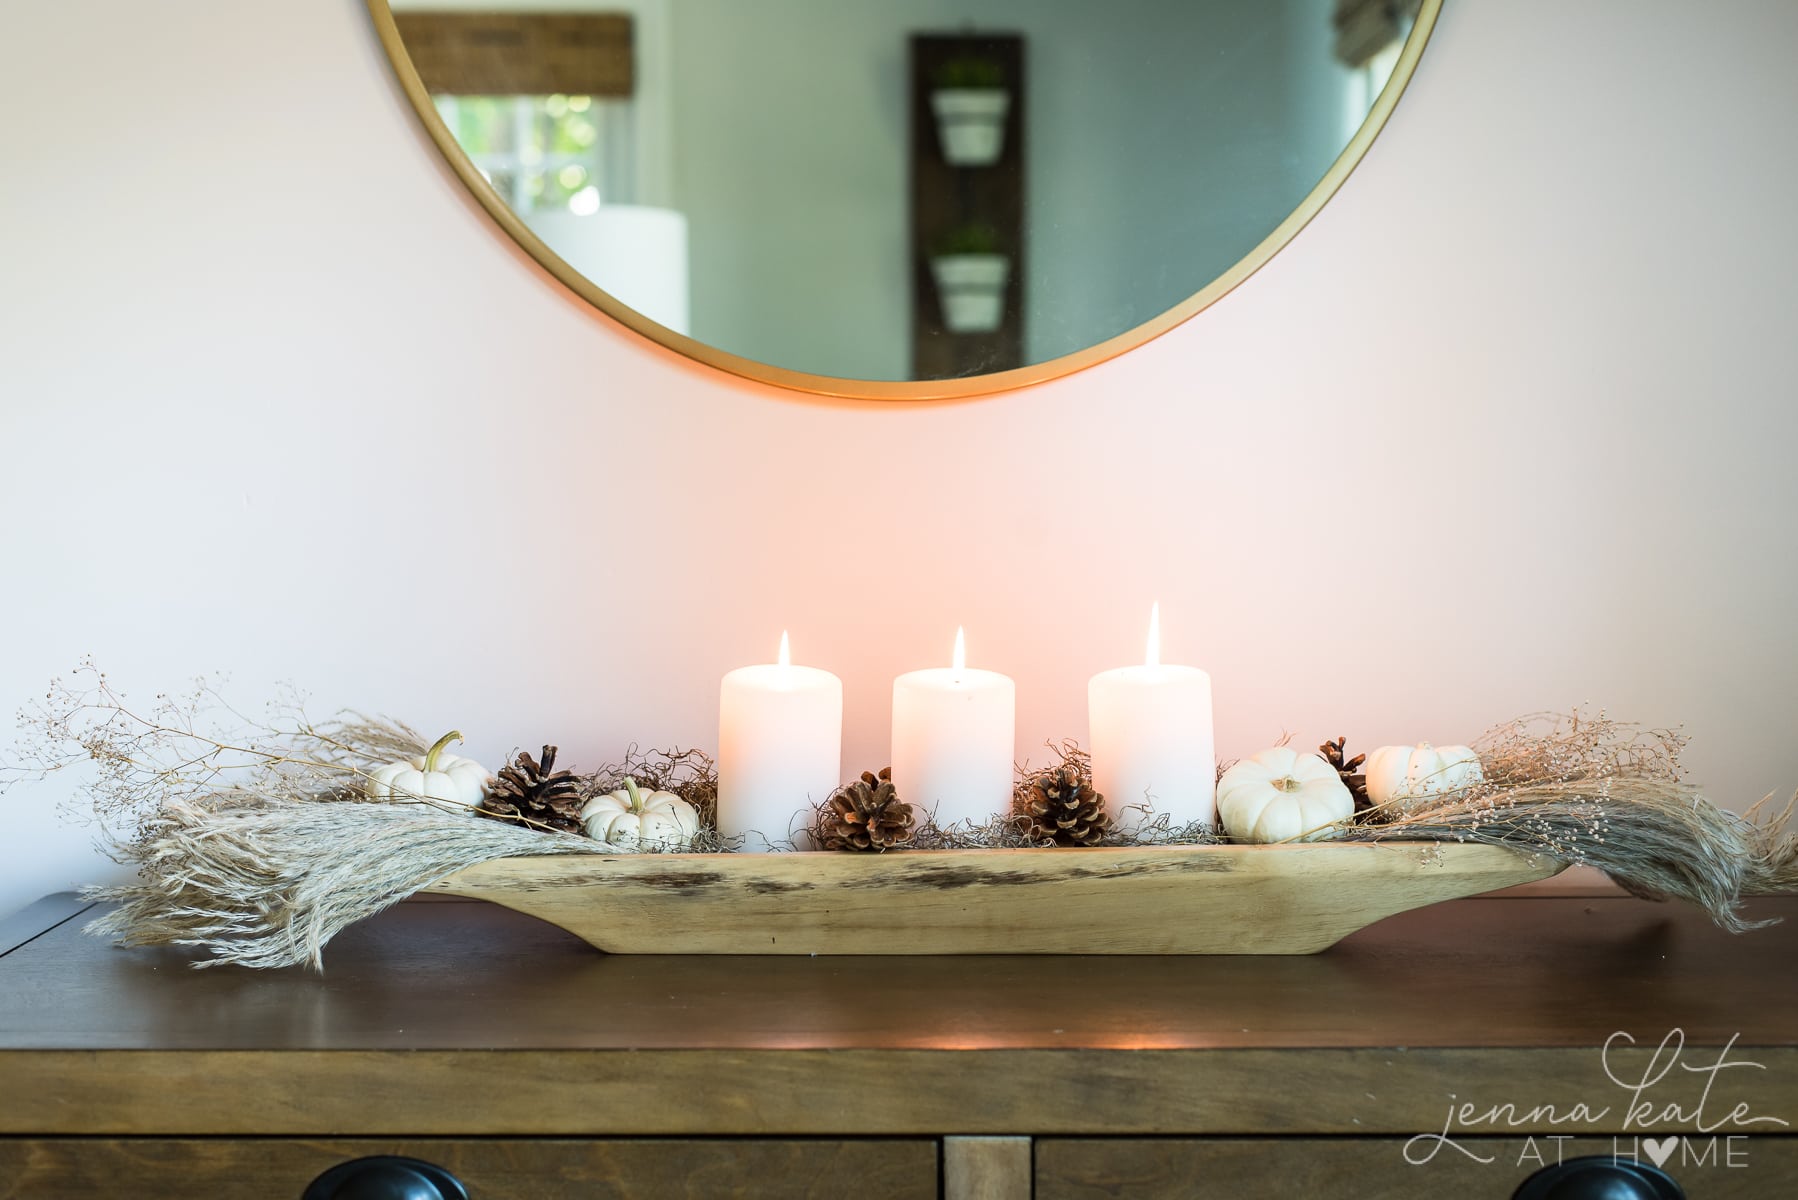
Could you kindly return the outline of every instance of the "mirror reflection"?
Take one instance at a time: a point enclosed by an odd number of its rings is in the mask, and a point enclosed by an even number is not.
[[[1056,360],[1125,333],[1183,303],[1244,258],[1304,202],[1358,130],[1392,71],[1418,5],[1378,0],[453,0],[391,0],[405,51],[460,149],[520,221],[602,290],[663,326],[730,354],[786,370],[864,381],[955,379]]]

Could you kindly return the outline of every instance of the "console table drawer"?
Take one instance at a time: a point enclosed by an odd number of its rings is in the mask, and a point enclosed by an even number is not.
[[[856,1195],[908,1200],[935,1200],[938,1187],[937,1143],[927,1140],[630,1139],[626,1140],[228,1139],[0,1138],[0,1200],[80,1200],[129,1196],[134,1200],[298,1200],[311,1180],[341,1162],[365,1156],[395,1154],[426,1160],[449,1170],[480,1200],[675,1200],[679,1198],[742,1197],[751,1200],[833,1200]]]
[[[1483,1164],[1451,1147],[1440,1147],[1432,1160],[1416,1165],[1406,1162],[1404,1138],[1283,1139],[1042,1139],[1035,1146],[1035,1200],[1270,1200],[1302,1197],[1307,1200],[1508,1200],[1526,1178],[1558,1159],[1614,1153],[1610,1137],[1534,1141],[1536,1158],[1528,1155],[1526,1138],[1457,1139],[1456,1144],[1492,1162]],[[1666,1169],[1695,1200],[1755,1200],[1798,1195],[1798,1137],[1751,1137],[1729,1144],[1704,1136],[1670,1147],[1660,1141]],[[1634,1138],[1623,1137],[1618,1146],[1627,1154],[1632,1147],[1645,1165],[1652,1161]],[[1724,1159],[1733,1148],[1733,1167]],[[1428,1150],[1413,1148],[1414,1157]]]

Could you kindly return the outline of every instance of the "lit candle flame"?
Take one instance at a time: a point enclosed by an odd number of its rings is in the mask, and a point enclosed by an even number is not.
[[[788,632],[783,630],[781,637],[778,656],[778,665],[783,668],[790,666],[790,654]]]
[[[1156,601],[1152,606],[1147,640],[1145,666],[1153,668],[1160,666],[1160,636],[1159,605]]]
[[[955,671],[959,672],[965,669],[965,640],[963,628],[958,626],[952,658],[952,666]]]

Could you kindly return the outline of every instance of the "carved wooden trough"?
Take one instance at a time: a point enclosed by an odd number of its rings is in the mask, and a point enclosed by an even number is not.
[[[1399,912],[1553,876],[1565,864],[1484,845],[1422,843],[1312,844],[893,852],[882,854],[837,853],[580,855],[502,859],[457,871],[429,891],[491,901],[561,926],[604,951],[625,954],[1306,954],[1322,951],[1356,930]]]

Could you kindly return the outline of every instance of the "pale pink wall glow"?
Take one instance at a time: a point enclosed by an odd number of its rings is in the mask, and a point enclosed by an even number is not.
[[[0,57],[0,135],[8,182],[0,193],[0,512],[0,704],[16,707],[87,651],[140,695],[223,669],[250,705],[290,678],[330,709],[388,711],[432,732],[460,728],[478,759],[553,740],[576,765],[640,744],[715,746],[719,678],[791,633],[795,661],[834,670],[845,682],[845,772],[885,766],[892,676],[944,661],[950,633],[967,627],[969,662],[1016,678],[1019,756],[1041,759],[1046,739],[1085,736],[1087,679],[1141,658],[1147,605],[1162,602],[1163,658],[1211,672],[1222,760],[1278,740],[1461,741],[1514,714],[1590,701],[1626,718],[1686,725],[1693,775],[1732,807],[1797,786],[1798,406],[1798,299],[1796,6],[1786,1],[1450,0],[1409,94],[1366,161],[1316,221],[1256,277],[1185,326],[1114,363],[1029,391],[951,405],[860,404],[803,398],[713,373],[633,336],[586,308],[507,242],[443,165],[393,83],[359,0],[188,3],[64,0],[11,14]],[[107,870],[51,812],[55,787],[1,797],[0,912]]]

